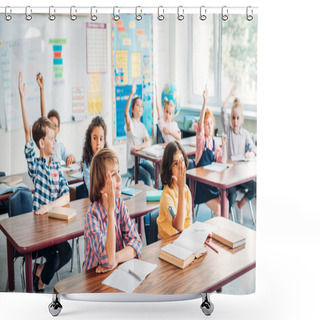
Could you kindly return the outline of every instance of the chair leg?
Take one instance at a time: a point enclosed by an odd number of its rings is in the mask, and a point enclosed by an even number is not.
[[[195,214],[195,220],[196,220],[199,208],[200,205],[199,204],[195,205],[197,206]]]
[[[233,222],[235,222],[234,213],[233,207],[231,207],[231,214]]]
[[[20,266],[21,282],[22,288],[22,292],[25,292],[25,281],[24,270],[24,266],[25,260],[23,256]]]
[[[56,273],[58,283],[60,280],[60,276],[58,271]]]
[[[79,240],[79,236],[76,240],[77,256],[78,268],[78,272],[81,273],[81,268],[80,259],[80,255]]]
[[[254,226],[255,224],[255,220],[253,210],[252,203],[253,202],[249,201],[249,205],[252,218],[253,224]]]
[[[74,249],[74,237],[72,240],[72,252],[71,263],[71,267],[70,272],[73,272],[73,263]]]

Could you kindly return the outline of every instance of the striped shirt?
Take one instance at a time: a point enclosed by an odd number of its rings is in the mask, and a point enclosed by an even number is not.
[[[33,204],[33,210],[36,211],[40,209],[40,207],[56,200],[64,194],[69,193],[69,190],[67,182],[61,170],[60,164],[52,160],[48,166],[46,159],[41,157],[37,158],[35,157],[34,144],[32,140],[26,143],[24,151],[28,166],[28,173],[32,180],[34,185]]]
[[[86,216],[84,234],[84,253],[85,257],[84,261],[83,270],[87,270],[99,265],[108,266],[108,258],[105,244],[106,244],[108,224],[108,216],[101,202],[93,202],[88,211]],[[131,246],[136,252],[138,257],[140,257],[142,248],[142,243],[139,235],[136,230],[132,220],[129,216],[128,210],[123,200],[116,198],[115,203],[115,218],[116,240],[116,253],[126,246]]]

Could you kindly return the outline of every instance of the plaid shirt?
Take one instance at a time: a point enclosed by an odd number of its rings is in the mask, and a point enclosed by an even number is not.
[[[101,202],[93,202],[88,211],[86,217],[84,233],[84,240],[85,258],[83,267],[84,271],[90,269],[99,265],[108,266],[108,258],[105,244],[106,244],[108,221],[108,216]],[[115,218],[116,240],[116,253],[126,246],[131,246],[136,252],[138,257],[140,257],[142,248],[142,242],[129,215],[128,210],[123,200],[116,198],[115,203]]]
[[[24,151],[28,166],[28,173],[32,180],[34,185],[33,204],[33,210],[36,211],[42,206],[58,199],[64,194],[69,193],[69,190],[67,182],[62,173],[61,168],[59,163],[52,160],[51,161],[49,166],[45,159],[40,157],[38,158],[35,157],[34,144],[32,140],[26,143]]]

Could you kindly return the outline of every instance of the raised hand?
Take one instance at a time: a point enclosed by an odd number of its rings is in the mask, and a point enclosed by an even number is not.
[[[43,75],[42,77],[41,73],[38,73],[36,77],[37,82],[41,90],[42,89],[43,89],[44,82]]]
[[[208,96],[208,92],[207,83],[203,92],[203,97],[204,103],[206,103]]]
[[[131,93],[133,96],[136,92],[136,87],[137,89],[136,84],[136,79],[133,80],[133,81]]]
[[[231,96],[234,96],[236,91],[238,87],[236,84],[234,85],[233,86],[231,90],[230,93]]]
[[[22,74],[23,73],[19,72],[18,83],[19,92],[21,97],[25,97],[26,96],[25,83],[23,83],[23,79]]]

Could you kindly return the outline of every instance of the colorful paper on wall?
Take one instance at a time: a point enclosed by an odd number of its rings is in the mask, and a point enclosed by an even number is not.
[[[107,73],[107,29],[105,23],[86,23],[87,37],[87,73]]]
[[[53,73],[54,79],[53,84],[55,85],[64,83],[63,78],[63,73],[64,69],[63,62],[63,54],[62,56],[63,49],[63,45],[67,45],[67,40],[64,38],[51,38],[53,39],[49,39],[49,45],[52,45],[53,53]]]
[[[103,93],[101,92],[88,92],[88,113],[92,115],[93,114],[98,114],[102,113],[103,109]]]
[[[79,120],[84,119],[85,115],[85,105],[84,92],[84,88],[72,88],[72,116],[73,120]]]
[[[131,54],[131,78],[133,79],[142,77],[141,76],[141,56],[140,52],[135,52]]]
[[[116,53],[115,57],[116,61],[115,65],[116,67],[115,72],[116,80],[116,84],[119,85],[127,85],[128,83],[128,51],[126,50],[117,50]]]

